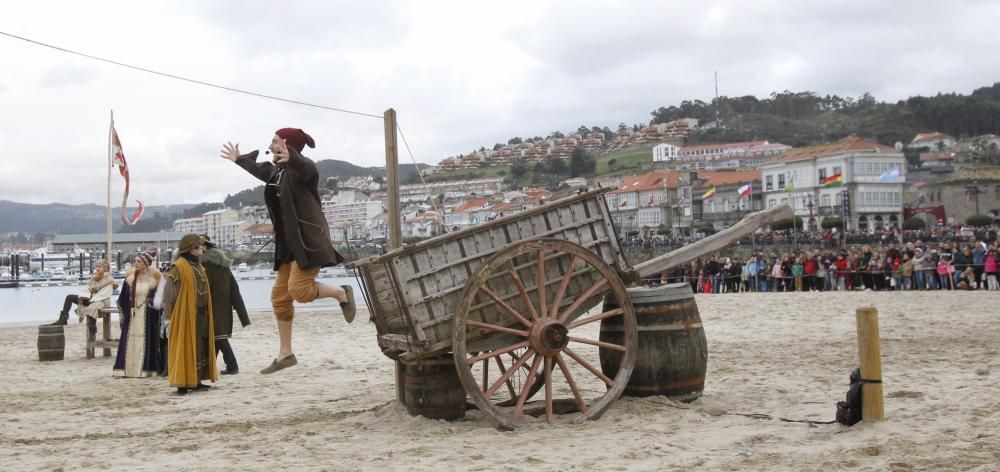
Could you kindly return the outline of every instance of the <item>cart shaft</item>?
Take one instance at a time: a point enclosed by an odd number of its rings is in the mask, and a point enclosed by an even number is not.
[[[733,225],[715,234],[662,255],[636,265],[633,268],[642,279],[664,272],[702,256],[718,251],[734,243],[745,236],[754,232],[759,228],[778,220],[792,217],[794,213],[791,207],[785,203],[768,209],[749,214]]]

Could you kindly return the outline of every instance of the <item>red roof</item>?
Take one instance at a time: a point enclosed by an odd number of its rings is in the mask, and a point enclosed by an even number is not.
[[[631,176],[626,176],[622,177],[622,182],[617,189],[608,193],[617,194],[642,191],[669,188],[676,189],[680,181],[680,172],[673,170],[656,170],[646,174]]]
[[[698,171],[698,178],[704,181],[702,187],[722,186],[727,185],[744,184],[752,182],[757,182],[761,181],[761,171],[757,169],[746,171]]]
[[[782,156],[770,159],[767,163],[784,162],[792,162],[849,153],[863,153],[898,152],[892,147],[883,145],[868,141],[853,134],[835,142],[798,148],[794,148],[788,151]]]
[[[452,213],[461,213],[473,210],[482,208],[486,205],[487,201],[486,199],[478,198],[467,198],[464,202],[453,209]]]

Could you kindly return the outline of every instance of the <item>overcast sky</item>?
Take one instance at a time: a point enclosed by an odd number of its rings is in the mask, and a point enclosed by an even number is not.
[[[618,123],[646,123],[652,110],[688,99],[710,100],[714,96],[713,72],[718,71],[720,95],[762,97],[785,89],[855,97],[867,91],[882,101],[947,92],[964,93],[1000,81],[999,2],[987,0],[927,1],[544,1],[238,1],[170,0],[156,1],[7,1],[0,16],[0,32],[158,71],[285,98],[377,115],[392,106],[417,162],[435,164],[446,157],[519,136],[526,137],[576,129],[579,125],[616,127]],[[305,153],[314,159],[339,159],[363,166],[384,166],[383,120],[268,100],[174,80],[83,58],[0,35],[0,199],[28,203],[105,203],[108,115],[112,109],[133,179],[130,206],[139,198],[149,205],[214,201],[258,183],[235,165],[218,157],[220,146],[228,140],[240,143],[241,152],[265,148],[276,128],[301,127],[314,137],[318,147]],[[112,203],[121,202],[122,179],[113,175]],[[402,148],[400,162],[412,162]]]

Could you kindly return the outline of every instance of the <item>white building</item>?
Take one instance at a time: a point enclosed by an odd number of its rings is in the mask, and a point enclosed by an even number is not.
[[[330,227],[331,237],[334,241],[340,241],[344,239],[344,232],[346,231],[348,239],[371,239],[371,229],[379,224],[377,217],[384,212],[382,202],[373,200],[339,203],[334,200],[322,201],[324,214]]]
[[[252,225],[248,220],[240,220],[234,222],[222,224],[218,229],[218,238],[212,238],[215,243],[225,248],[235,248],[247,245],[250,241],[251,234],[247,231]]]
[[[763,182],[764,199],[768,208],[784,203],[790,204],[803,222],[804,229],[818,228],[825,217],[842,217],[847,206],[847,229],[865,229],[870,231],[900,225],[902,209],[902,191],[905,180],[905,159],[902,153],[891,147],[866,141],[859,137],[852,135],[836,142],[794,149],[779,158],[764,163],[761,167]]]
[[[247,221],[250,225],[265,224],[270,224],[270,218],[266,206],[260,205],[258,206],[247,206],[239,208],[239,219]]]
[[[234,223],[240,220],[240,215],[238,210],[225,208],[204,213],[202,217],[204,228],[204,234],[207,234],[213,242],[223,240],[224,226]]]
[[[767,141],[749,141],[745,142],[727,143],[684,146],[678,150],[678,160],[696,163],[696,168],[722,168],[755,167],[769,159],[781,155],[791,149],[790,146],[779,143],[771,143]]]
[[[932,132],[928,133],[918,133],[907,147],[916,149],[925,147],[932,151],[951,149],[956,143],[956,139],[952,136],[938,132]]]
[[[174,221],[172,227],[171,231],[177,233],[188,234],[192,233],[197,234],[205,234],[205,227],[203,218],[199,216],[199,217],[179,219]]]
[[[652,151],[653,155],[653,162],[664,161],[674,161],[678,159],[681,147],[670,143],[662,143],[653,147]]]
[[[453,181],[431,182],[425,184],[401,185],[399,189],[400,198],[402,202],[419,201],[425,201],[430,198],[434,198],[442,194],[465,197],[474,193],[478,195],[490,195],[503,189],[503,178],[484,178],[481,179]]]

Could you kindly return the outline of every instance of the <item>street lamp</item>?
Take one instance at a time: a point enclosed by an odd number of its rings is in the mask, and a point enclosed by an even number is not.
[[[975,214],[979,216],[980,210],[978,198],[979,189],[978,188],[977,181],[973,181],[973,184],[966,185],[967,195],[972,195],[975,199],[975,207],[976,211]]]
[[[803,205],[807,207],[809,212],[809,217],[807,221],[807,225],[806,230],[810,231],[814,230],[814,224],[815,220],[813,210],[814,206],[811,194],[806,197],[804,196],[802,200],[803,201]]]

